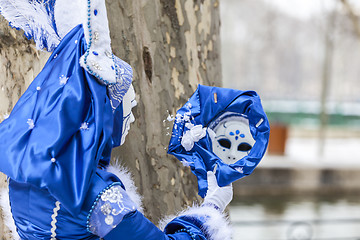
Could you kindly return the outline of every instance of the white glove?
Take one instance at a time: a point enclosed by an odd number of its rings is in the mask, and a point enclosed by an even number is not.
[[[214,173],[210,171],[208,173],[207,171],[208,189],[207,194],[206,194],[203,205],[214,205],[219,208],[220,211],[223,212],[228,204],[232,201],[233,195],[233,189],[232,184],[223,187],[219,187]]]

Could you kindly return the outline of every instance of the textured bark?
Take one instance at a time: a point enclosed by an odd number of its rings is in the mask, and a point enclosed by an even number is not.
[[[113,152],[113,157],[119,159],[122,163],[130,168],[135,177],[136,183],[144,197],[145,214],[155,222],[162,216],[166,214],[172,214],[197,199],[197,185],[195,177],[174,158],[166,154],[168,144],[170,137],[172,123],[163,120],[168,116],[168,111],[172,114],[187,101],[199,83],[207,85],[221,85],[221,79],[219,29],[220,23],[218,1],[174,0],[131,0],[121,1],[107,0],[113,50],[117,55],[130,62],[134,71],[134,83],[138,105],[133,111],[136,119],[132,126],[124,146],[117,149]]]
[[[198,200],[196,179],[191,173],[189,169],[184,168],[177,160],[166,153],[171,131],[172,123],[165,121],[169,113],[174,114],[176,110],[184,104],[199,84],[221,86],[221,73],[219,31],[220,23],[218,0],[106,0],[113,48],[116,55],[130,63],[134,71],[134,84],[138,106],[132,110],[137,120],[132,125],[125,144],[113,151],[113,161],[117,161],[129,168],[134,175],[136,184],[144,198],[145,214],[156,223],[159,218],[167,214],[172,214],[179,210],[185,205],[191,205],[194,200]],[[9,113],[18,99],[46,61],[48,54],[37,52],[33,44],[24,38],[21,33],[8,27],[3,19],[0,23],[0,75],[0,121],[3,120],[3,115]],[[1,228],[0,236],[4,236]]]

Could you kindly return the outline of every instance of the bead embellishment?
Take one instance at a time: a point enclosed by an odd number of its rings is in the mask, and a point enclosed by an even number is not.
[[[243,168],[244,167],[236,167],[235,170],[242,174],[244,173]]]
[[[51,158],[51,162],[54,163],[56,162],[56,159],[55,158]]]
[[[96,44],[98,42],[99,38],[99,32],[95,31],[94,34],[94,43]]]
[[[93,61],[92,64],[92,66],[96,69],[101,71],[102,70],[101,66],[97,63]]]
[[[29,129],[33,129],[35,127],[34,120],[32,119],[28,119],[27,122],[28,126],[29,124]]]
[[[97,16],[98,12],[98,10],[96,8],[94,11],[94,15]]]
[[[181,229],[177,231],[176,230],[175,234],[178,233],[184,232],[189,234],[190,235],[192,240],[196,240],[196,238],[195,234],[194,234],[188,230],[186,229]]]
[[[112,54],[108,51],[105,51],[105,55],[109,58],[112,58]]]
[[[55,206],[57,206],[53,209],[53,213],[51,217],[52,218],[51,227],[52,225],[51,232],[51,240],[56,240],[56,232],[55,232],[57,228],[56,224],[57,222],[57,221],[56,217],[58,216],[58,212],[60,209],[60,202],[58,201],[56,201]]]
[[[88,128],[89,124],[90,123],[84,122],[81,124],[80,130],[89,130],[89,126]]]
[[[60,85],[65,85],[67,82],[69,78],[63,75],[62,74],[59,78]]]
[[[41,87],[39,86],[35,89],[38,91],[42,90],[41,89]]]
[[[264,121],[264,119],[262,117],[256,125],[257,129]]]

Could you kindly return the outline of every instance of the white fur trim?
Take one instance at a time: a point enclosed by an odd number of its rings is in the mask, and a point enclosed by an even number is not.
[[[112,173],[118,177],[124,185],[126,189],[126,192],[132,201],[135,203],[137,210],[143,213],[142,201],[142,197],[138,194],[137,189],[132,178],[132,176],[128,169],[126,167],[119,165],[121,164],[117,164],[115,165],[110,165],[107,169],[108,172]]]
[[[76,26],[82,23],[82,19],[86,18],[85,17],[86,5],[82,4],[80,0],[56,0],[54,10],[54,15],[58,34],[61,38],[61,39],[71,30]],[[87,1],[82,1],[85,2]]]
[[[86,9],[86,17],[84,17],[82,22],[87,43],[89,52],[80,58],[80,65],[92,74],[98,78],[100,77],[106,83],[121,83],[122,79],[117,77],[115,69],[115,63],[113,59],[111,47],[110,33],[109,28],[106,8],[104,0],[91,0],[90,7],[87,5],[85,9]],[[82,4],[89,4],[86,1],[82,1]],[[82,12],[84,8],[82,5],[81,10],[82,8]],[[90,29],[91,31],[91,37],[90,34]]]
[[[9,199],[9,195],[8,188],[4,188],[0,190],[0,208],[2,209],[3,217],[3,221],[6,226],[9,230],[13,240],[20,240],[20,238],[16,230],[16,228],[14,220],[12,216],[10,203]]]
[[[202,231],[204,231],[210,236],[210,240],[232,240],[232,231],[228,219],[224,214],[212,207],[206,206],[193,206],[183,211],[175,216],[171,216],[165,218],[159,222],[159,228],[164,230],[167,224],[171,222],[175,218],[181,216],[190,216],[194,217],[207,216],[208,218],[203,227]]]

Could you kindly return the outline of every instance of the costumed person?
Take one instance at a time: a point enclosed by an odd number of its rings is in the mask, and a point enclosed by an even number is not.
[[[0,0],[1,14],[9,21],[11,26],[24,30],[27,37],[34,39],[38,48],[49,50],[52,54],[43,69],[19,100],[8,118],[0,124],[0,171],[8,175],[9,191],[7,196],[3,195],[2,200],[10,200],[9,219],[4,220],[13,231],[13,239],[32,240],[78,239],[133,240],[157,240],[161,239],[184,240],[224,240],[231,239],[226,219],[222,212],[232,198],[232,186],[220,188],[214,178],[209,183],[209,191],[202,206],[193,207],[171,219],[161,231],[141,213],[140,197],[136,195],[135,187],[127,173],[110,165],[111,149],[122,144],[134,118],[130,110],[136,104],[134,91],[131,85],[132,71],[129,65],[112,54],[111,49],[105,0]]]

